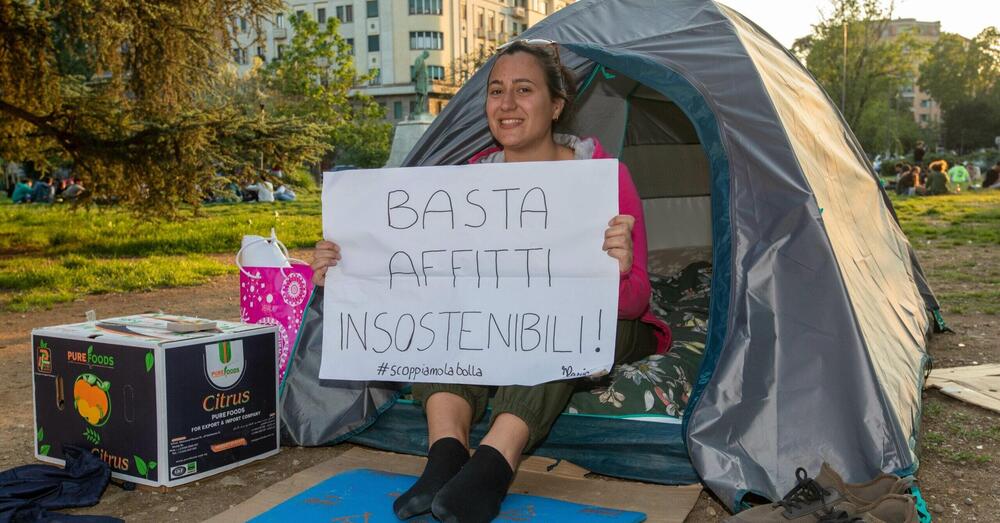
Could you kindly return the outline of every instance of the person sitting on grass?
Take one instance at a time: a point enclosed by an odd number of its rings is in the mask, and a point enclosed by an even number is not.
[[[294,192],[285,185],[281,185],[274,191],[274,197],[276,201],[296,201],[297,196]]]
[[[238,184],[232,180],[228,180],[225,186],[225,191],[232,195],[232,199],[228,200],[231,202],[239,202],[243,200],[243,192]]]
[[[61,196],[64,201],[72,202],[77,200],[85,190],[84,186],[78,180],[71,178],[68,182],[67,187],[62,191]]]
[[[898,195],[907,195],[911,194],[910,189],[912,189],[914,185],[914,177],[913,168],[907,164],[897,164],[898,169],[896,181],[895,190]]]
[[[952,185],[955,187],[957,193],[963,190],[967,190],[971,182],[970,174],[964,165],[957,163],[947,171]]]
[[[247,186],[246,188],[248,191],[252,191],[256,193],[256,200],[260,202],[265,202],[269,203],[275,201],[273,184],[268,180],[266,174],[261,174],[258,182]]]
[[[926,185],[927,175],[923,173],[920,166],[913,166],[913,187],[910,188],[909,195],[926,195]]]
[[[926,193],[929,195],[934,195],[951,194],[949,177],[944,171],[944,162],[935,162],[931,164],[931,171],[928,180]]]
[[[967,161],[965,164],[966,170],[969,172],[971,184],[975,184],[981,181],[982,177],[981,171],[978,165],[971,161]]]
[[[496,389],[489,429],[473,455],[469,457],[470,427],[485,415],[491,389],[485,386],[423,383],[413,384],[413,394],[424,406],[428,426],[429,458],[421,477],[392,504],[397,517],[405,519],[430,512],[441,522],[482,523],[492,521],[498,514],[523,454],[540,444],[561,412],[565,409],[576,383],[571,380],[560,380],[532,386],[501,386]],[[555,42],[515,41],[501,47],[488,78],[484,116],[496,144],[471,157],[470,163],[548,162],[579,159],[610,158],[596,139],[553,133],[553,126],[564,123],[572,106],[576,85],[571,71],[561,64]],[[603,250],[618,262],[620,275],[615,363],[631,362],[667,350],[670,342],[670,329],[652,314],[649,304],[651,291],[647,270],[647,243],[641,202],[627,167],[619,162],[619,214],[611,218],[604,235]],[[339,246],[329,241],[318,242],[313,265],[316,285],[323,285],[328,267],[336,265],[341,255]]]
[[[897,164],[892,166],[892,171],[894,175],[894,181],[899,184],[899,178],[903,176],[903,172],[904,174],[911,165],[906,163],[900,162],[896,162]]]
[[[1000,161],[999,161],[986,172],[982,185],[982,189],[1000,189]]]
[[[12,202],[15,204],[24,203],[31,203],[32,187],[32,181],[25,177],[18,178],[18,180],[11,195]]]
[[[31,201],[34,203],[52,203],[54,199],[54,190],[52,177],[44,177],[34,184],[32,191]]]

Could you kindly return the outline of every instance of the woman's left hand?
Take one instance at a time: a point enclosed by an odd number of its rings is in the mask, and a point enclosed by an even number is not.
[[[609,226],[605,233],[605,240],[602,248],[612,257],[618,260],[619,263],[620,273],[625,274],[631,269],[633,261],[633,244],[631,235],[635,222],[635,217],[628,215],[617,215],[609,222]]]

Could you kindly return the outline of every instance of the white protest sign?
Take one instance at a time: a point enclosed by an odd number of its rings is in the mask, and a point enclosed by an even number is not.
[[[323,350],[319,378],[328,379],[430,382],[493,385],[529,385],[605,372],[612,367],[616,335],[619,277],[618,262],[601,249],[609,219],[618,214],[617,159],[405,168],[325,173],[322,200],[324,237],[341,245],[342,261],[328,271],[325,286]]]

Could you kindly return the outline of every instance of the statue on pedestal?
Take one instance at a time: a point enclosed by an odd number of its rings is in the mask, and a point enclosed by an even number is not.
[[[398,122],[395,126],[389,158],[385,167],[399,167],[424,133],[430,126],[434,119],[429,113],[429,93],[431,80],[426,62],[430,54],[424,50],[414,61],[411,78],[415,85],[416,101],[416,107],[407,120]]]
[[[429,56],[429,52],[425,50],[417,57],[413,65],[412,79],[415,84],[415,91],[417,96],[416,105],[416,112],[410,116],[412,120],[417,115],[429,113],[429,104],[428,95],[430,86],[430,82],[426,60]]]

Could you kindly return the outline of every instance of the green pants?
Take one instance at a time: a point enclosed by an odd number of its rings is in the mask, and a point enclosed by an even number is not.
[[[579,380],[560,380],[532,386],[497,386],[493,402],[491,425],[500,413],[510,413],[523,420],[529,428],[529,439],[526,450],[534,447],[547,435],[556,418],[565,408]],[[614,364],[636,361],[654,353],[657,345],[653,327],[637,320],[618,320]],[[472,424],[477,423],[483,416],[487,408],[491,387],[459,384],[436,384],[416,383],[412,387],[413,396],[426,407],[427,401],[434,393],[447,392],[462,397],[471,405],[473,413]]]

